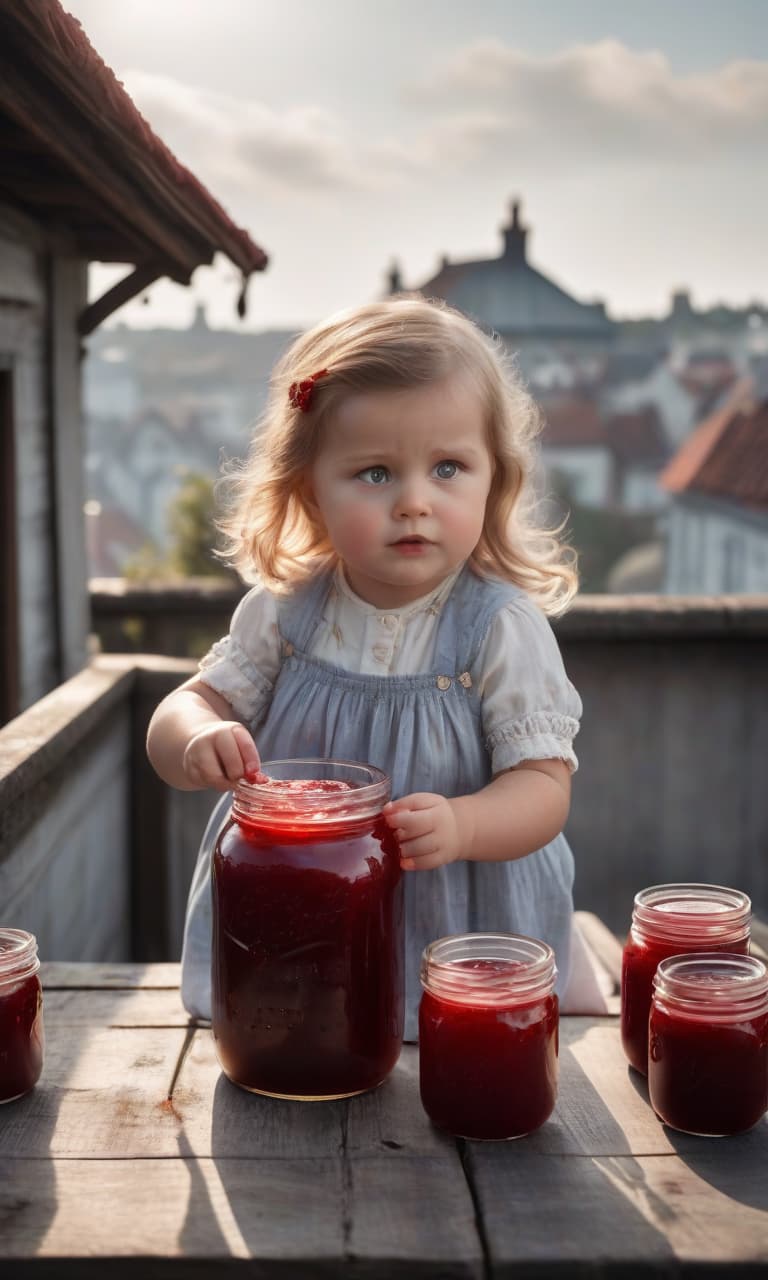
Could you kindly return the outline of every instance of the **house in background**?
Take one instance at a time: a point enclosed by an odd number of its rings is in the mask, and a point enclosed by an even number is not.
[[[631,514],[653,514],[666,505],[667,496],[658,484],[658,476],[670,454],[657,412],[652,405],[633,412],[605,414],[596,396],[584,393],[543,396],[541,404],[544,422],[541,438],[542,463],[551,477],[560,476],[565,483],[568,498],[582,507],[605,510],[622,510]]]
[[[700,391],[686,384],[673,367],[666,353],[646,352],[622,353],[625,357],[610,361],[600,385],[600,399],[606,413],[631,414],[652,409],[655,413],[670,451],[677,449],[693,428],[699,414]]]
[[[153,133],[113,74],[90,45],[79,24],[54,0],[0,0],[0,472],[3,488],[0,498],[0,672],[0,724],[6,721],[84,666],[89,618],[84,521],[83,442],[80,371],[83,339],[114,311],[162,275],[187,285],[195,269],[222,251],[240,269],[244,283],[238,310],[244,314],[246,283],[251,273],[266,267],[266,255]],[[127,264],[127,274],[100,298],[88,304],[86,282],[89,261]]]
[[[675,594],[702,593],[706,594],[768,592],[768,388],[758,376],[740,379],[723,406],[700,424],[664,470],[659,481],[672,498],[667,518],[667,563],[665,591]]]
[[[510,224],[502,228],[503,250],[499,258],[452,263],[445,255],[435,275],[417,287],[425,297],[441,299],[473,318],[485,329],[499,334],[509,348],[517,353],[521,369],[526,375],[536,368],[561,365],[558,357],[567,357],[569,366],[598,367],[615,339],[615,327],[601,302],[581,303],[528,262],[526,246],[528,230],[521,223],[519,201],[512,203]],[[389,276],[390,293],[400,292],[404,286],[396,265]]]
[[[190,473],[215,475],[218,469],[218,451],[205,432],[198,414],[183,402],[158,409],[148,406],[126,420],[99,423],[97,431],[91,425],[86,463],[87,504],[101,505],[102,513],[113,512],[116,518],[124,516],[126,530],[131,523],[144,533],[142,543],[151,542],[158,550],[165,550],[168,542],[168,512],[184,477]],[[102,557],[101,532],[109,537],[110,525],[103,521],[91,522],[91,548],[95,551],[94,563],[88,565],[92,574],[97,577],[96,562]],[[115,571],[119,576],[124,570],[119,564]]]

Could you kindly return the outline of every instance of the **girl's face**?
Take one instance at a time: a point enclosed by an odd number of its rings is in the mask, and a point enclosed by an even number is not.
[[[318,451],[309,473],[309,496],[317,508],[353,591],[376,608],[395,608],[428,593],[470,555],[480,539],[493,469],[479,396],[466,380],[457,377],[415,389],[359,393],[347,399],[323,430]]]

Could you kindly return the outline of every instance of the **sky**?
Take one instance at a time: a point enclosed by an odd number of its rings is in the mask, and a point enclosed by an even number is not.
[[[374,0],[62,0],[158,134],[270,256],[268,270],[251,278],[247,320],[236,318],[237,272],[225,257],[197,271],[188,289],[162,280],[110,319],[140,326],[186,326],[201,302],[213,327],[263,329],[307,327],[337,309],[373,299],[386,291],[388,268],[397,260],[406,287],[417,288],[434,274],[442,255],[456,261],[497,257],[512,198],[521,200],[531,263],[581,301],[603,300],[613,318],[666,314],[673,289],[688,288],[696,306],[768,301],[768,0]],[[113,265],[91,267],[90,294],[96,298],[126,270]]]

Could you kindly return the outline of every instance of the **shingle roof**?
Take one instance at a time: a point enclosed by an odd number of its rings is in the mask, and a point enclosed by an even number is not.
[[[594,400],[579,395],[563,395],[542,401],[541,407],[544,423],[541,440],[543,448],[581,448],[587,446],[607,446],[608,442],[604,423],[598,405]]]
[[[724,499],[762,510],[768,509],[768,400],[754,397],[754,379],[743,379],[723,407],[699,425],[663,471],[660,480],[662,487],[674,494],[693,493]]]
[[[187,284],[192,271],[221,250],[239,267],[245,277],[267,265],[266,253],[231,218],[191,171],[181,164],[138,111],[127,92],[87,39],[81,25],[55,0],[0,0],[0,143],[4,152],[0,182],[4,195],[28,215],[68,236],[76,253],[94,260],[135,263],[145,278],[164,274]]]
[[[505,248],[500,258],[452,263],[444,260],[437,274],[418,287],[423,296],[442,299],[473,318],[485,328],[509,336],[521,335],[554,339],[569,337],[605,338],[612,334],[614,326],[601,303],[580,303],[527,262],[525,247],[526,231],[518,221],[519,205],[514,203],[512,224],[503,229]]]
[[[669,452],[659,414],[655,405],[647,405],[637,410],[611,414],[606,421],[606,432],[610,449],[626,463],[642,462],[658,466],[668,458]]]

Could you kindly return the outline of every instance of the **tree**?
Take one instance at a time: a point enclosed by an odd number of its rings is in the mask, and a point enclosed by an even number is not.
[[[168,552],[164,556],[148,545],[126,563],[124,571],[126,577],[135,581],[145,581],[161,578],[213,577],[236,580],[236,574],[219,560],[214,554],[218,539],[215,522],[214,482],[209,475],[188,470],[184,473],[179,490],[168,507],[167,520],[170,539]]]

